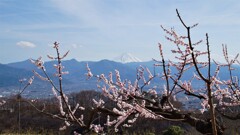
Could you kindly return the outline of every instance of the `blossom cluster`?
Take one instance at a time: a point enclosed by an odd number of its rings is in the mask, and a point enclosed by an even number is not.
[[[147,68],[143,66],[137,67],[136,80],[133,81],[121,78],[120,72],[117,70],[106,75],[105,74],[95,75],[92,73],[88,64],[86,64],[87,74],[86,72],[87,79],[91,79],[93,77],[97,78],[99,84],[98,88],[102,91],[102,95],[116,104],[113,108],[106,108],[104,99],[92,99],[93,103],[92,110],[98,110],[105,109],[111,112],[107,117],[105,125],[106,127],[113,126],[117,133],[119,126],[130,127],[140,118],[163,119],[170,120],[165,112],[180,112],[181,110],[177,108],[171,103],[171,99],[178,102],[178,95],[181,93],[185,94],[187,101],[192,97],[200,101],[200,112],[203,113],[217,107],[234,106],[240,105],[240,88],[238,82],[238,77],[233,77],[232,72],[234,69],[233,64],[238,63],[238,55],[233,59],[229,58],[226,46],[223,46],[223,54],[227,64],[220,64],[214,61],[216,68],[214,72],[210,69],[212,63],[210,59],[210,52],[208,42],[207,44],[208,50],[204,51],[196,49],[202,42],[202,40],[192,44],[189,36],[179,36],[174,29],[169,30],[161,26],[163,30],[167,34],[166,39],[175,44],[175,49],[171,50],[171,53],[175,55],[176,61],[165,60],[163,50],[163,45],[159,43],[159,50],[161,61],[155,60],[154,68],[162,68],[161,73],[156,74],[154,70],[154,74]],[[42,80],[49,81],[52,86],[52,92],[58,102],[59,113],[52,116],[64,119],[63,125],[59,130],[63,130],[75,123],[77,123],[81,126],[86,126],[84,122],[84,117],[82,114],[76,113],[79,109],[80,112],[85,110],[85,108],[79,104],[74,105],[70,105],[68,97],[64,92],[62,88],[62,75],[69,73],[63,71],[64,67],[60,61],[68,55],[69,51],[62,56],[59,53],[59,43],[55,42],[53,48],[55,48],[57,53],[56,58],[48,54],[49,59],[57,60],[57,64],[53,65],[56,69],[55,75],[59,80],[59,87],[56,86],[46,72],[42,58],[40,57],[36,60],[30,59],[32,63],[42,70],[45,76],[44,77],[35,71],[34,74]],[[98,133],[102,133],[104,130],[104,125],[91,123],[89,125],[89,129]],[[165,83],[159,91],[157,86],[150,86],[152,80],[157,77],[160,78]],[[230,78],[227,80],[222,80],[219,76],[220,72],[223,67],[227,67]],[[188,75],[189,80],[184,80],[183,77],[188,71],[193,71],[192,75]],[[209,58],[204,62],[198,60],[201,55]],[[198,82],[203,85],[196,87],[193,82]],[[32,83],[33,78],[31,78],[28,84]],[[208,70],[208,73],[203,73],[204,70]],[[212,99],[216,100],[213,104]]]
[[[58,103],[58,106],[60,114],[50,114],[55,118],[64,119],[64,123],[63,123],[62,127],[59,128],[59,130],[63,130],[68,129],[66,128],[72,125],[72,124],[76,122],[77,123],[81,126],[85,126],[84,121],[83,122],[84,116],[81,114],[80,116],[76,116],[76,114],[77,110],[82,111],[86,109],[78,103],[76,105],[72,105],[69,103],[69,99],[68,97],[63,90],[62,85],[62,75],[68,74],[68,71],[63,71],[64,67],[61,62],[62,62],[62,58],[63,59],[68,55],[69,51],[68,51],[62,56],[60,56],[59,49],[59,43],[55,42],[53,47],[56,51],[57,55],[56,57],[50,56],[52,55],[47,55],[49,59],[53,60],[57,60],[57,64],[52,65],[55,67],[56,71],[56,72],[54,75],[58,78],[59,82],[58,86],[54,83],[47,73],[45,68],[44,66],[44,62],[40,56],[37,60],[31,59],[29,60],[34,64],[40,69],[42,70],[43,74],[44,75],[40,75],[38,72],[34,71],[33,72],[37,77],[45,81],[48,81],[52,86],[52,92],[56,99]],[[33,76],[28,82],[30,86],[34,78]],[[46,111],[43,108],[42,112]]]
[[[104,125],[110,126],[114,126],[116,132],[117,130],[118,132],[118,127],[121,125],[125,127],[131,127],[132,124],[140,117],[156,119],[160,119],[164,116],[159,115],[155,113],[149,109],[146,108],[146,105],[150,105],[151,104],[146,104],[144,93],[146,92],[141,90],[140,84],[142,81],[142,86],[148,85],[150,84],[150,80],[154,78],[155,76],[151,73],[149,69],[141,66],[137,69],[137,78],[133,84],[129,79],[129,81],[125,80],[122,81],[120,74],[118,70],[115,70],[115,81],[113,81],[113,75],[111,71],[108,76],[106,78],[104,74],[94,76],[100,81],[104,83],[104,85],[98,87],[102,90],[102,94],[109,99],[116,103],[116,107],[112,108],[112,112],[119,116],[117,116],[117,118],[112,117],[112,121],[110,116],[108,115],[106,124]],[[151,95],[155,96],[155,98],[159,98],[155,87],[149,89],[147,93]],[[97,108],[104,108],[104,101],[101,100],[97,101],[93,99],[94,102]],[[91,77],[93,76],[90,69],[87,64],[87,77]],[[148,73],[148,79],[145,78],[144,73]],[[156,103],[156,101],[151,99],[151,103]],[[140,97],[143,100],[139,100]],[[135,116],[132,118],[130,117]]]
[[[0,106],[4,105],[6,102],[7,101],[4,100],[0,101]]]

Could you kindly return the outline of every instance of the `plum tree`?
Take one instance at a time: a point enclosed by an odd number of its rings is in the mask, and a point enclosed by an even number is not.
[[[62,85],[62,76],[69,72],[63,71],[64,67],[61,62],[67,55],[69,51],[61,57],[59,50],[59,43],[55,42],[54,47],[58,56],[55,57],[48,55],[49,58],[57,61],[55,67],[57,72],[55,74],[58,79],[58,86],[54,83],[47,73],[41,57],[36,60],[31,60],[34,64],[42,70],[45,76],[42,76],[35,71],[35,75],[44,80],[49,82],[52,86],[52,91],[58,102],[59,110],[59,114],[51,114],[41,109],[35,108],[40,111],[55,118],[63,120],[64,124],[59,130],[63,130],[72,125],[77,125],[87,131],[84,132],[93,131],[97,133],[102,133],[112,126],[117,133],[121,126],[126,127],[130,127],[140,118],[173,121],[180,121],[188,124],[196,128],[196,130],[204,134],[211,133],[215,135],[224,133],[223,122],[220,121],[221,117],[225,117],[233,119],[240,119],[240,114],[237,112],[226,113],[227,110],[240,105],[240,99],[239,82],[238,77],[232,75],[233,64],[239,63],[237,54],[232,60],[228,55],[227,47],[223,45],[223,54],[227,64],[221,64],[213,60],[212,61],[208,35],[206,33],[206,43],[203,44],[203,40],[193,43],[190,31],[199,24],[189,26],[185,24],[177,9],[176,11],[179,19],[182,25],[186,30],[186,36],[178,35],[174,28],[168,29],[161,27],[166,34],[166,39],[172,43],[175,48],[172,52],[176,59],[174,60],[165,60],[163,49],[165,46],[159,43],[159,48],[161,60],[155,60],[154,68],[161,68],[163,72],[158,74],[152,72],[147,68],[140,65],[137,69],[136,80],[132,82],[126,79],[122,79],[118,70],[115,70],[115,73],[110,72],[107,76],[103,74],[99,75],[92,74],[90,66],[86,65],[87,71],[86,75],[88,79],[95,77],[102,83],[98,86],[105,98],[92,99],[93,101],[92,110],[88,113],[93,116],[87,119],[82,115],[85,108],[82,104],[71,105],[68,97],[64,92]],[[198,100],[198,111],[184,110],[175,106],[172,101],[184,102],[178,99],[183,94],[192,100]],[[229,74],[229,79],[225,80],[220,79],[219,74],[220,70],[225,68],[227,67]],[[101,113],[107,115],[107,119],[104,124],[95,122],[98,117],[93,117]],[[155,78],[159,78],[166,84],[160,87],[149,85]],[[208,111],[210,115],[208,119],[204,119],[195,115],[196,111],[200,115]],[[183,77],[188,72],[192,73],[188,80],[184,80]],[[106,106],[105,99],[114,103],[114,106]],[[206,49],[202,51],[197,48],[201,45],[206,45]],[[200,56],[207,59],[204,61],[199,61]],[[193,85],[198,83],[198,87]]]

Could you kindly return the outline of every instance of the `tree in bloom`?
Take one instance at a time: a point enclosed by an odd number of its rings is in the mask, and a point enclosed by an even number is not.
[[[203,44],[203,40],[193,43],[190,31],[199,24],[187,26],[177,11],[178,18],[183,26],[186,30],[186,36],[179,35],[174,29],[167,29],[161,25],[161,27],[166,34],[166,39],[172,43],[174,48],[171,52],[175,56],[176,60],[165,60],[164,54],[163,50],[165,46],[159,43],[159,48],[160,60],[155,60],[154,68],[162,68],[160,73],[153,73],[147,68],[140,65],[137,69],[135,82],[127,79],[122,79],[119,71],[111,72],[107,75],[96,75],[91,72],[91,68],[86,64],[86,72],[87,79],[96,78],[100,82],[98,86],[105,98],[92,99],[94,104],[90,113],[94,115],[102,113],[108,116],[104,124],[94,122],[97,118],[91,117],[87,124],[82,112],[85,111],[85,107],[79,104],[73,106],[69,103],[69,99],[62,87],[62,75],[69,73],[64,71],[64,67],[61,62],[67,55],[69,51],[62,56],[59,54],[59,43],[55,42],[53,47],[58,55],[55,57],[48,55],[49,58],[57,61],[55,67],[57,72],[55,74],[58,79],[58,85],[56,85],[48,75],[41,57],[36,60],[31,59],[32,63],[41,69],[45,76],[41,76],[38,72],[34,71],[35,75],[45,81],[48,81],[52,86],[52,91],[58,103],[59,114],[51,114],[42,109],[35,108],[45,114],[64,121],[60,130],[63,130],[72,125],[77,125],[89,131],[93,131],[97,133],[103,133],[109,128],[113,128],[115,132],[119,132],[119,127],[131,127],[139,118],[172,121],[180,121],[188,124],[196,128],[196,130],[204,134],[211,133],[215,135],[224,133],[223,122],[220,121],[221,117],[225,117],[235,119],[240,119],[238,111],[234,116],[226,112],[226,110],[232,110],[233,106],[240,106],[240,94],[238,77],[233,76],[233,64],[237,63],[238,54],[235,58],[230,59],[228,55],[227,47],[223,45],[223,54],[227,64],[220,64],[211,59],[209,40],[208,34],[206,34],[206,43]],[[181,95],[185,95],[186,100],[197,100],[199,103],[198,111],[192,111],[181,108],[179,108],[173,104],[173,101],[184,102],[180,99]],[[219,76],[221,69],[227,67],[229,74],[229,80],[221,80]],[[155,78],[160,78],[164,85],[160,87],[152,86],[151,83]],[[210,113],[209,120],[203,119],[193,114],[197,112],[201,115],[206,112]],[[113,102],[115,106],[106,106],[106,100]],[[202,45],[207,46],[204,51],[198,49]],[[190,72],[193,74],[186,79],[183,77]],[[200,56],[207,59],[204,61],[199,61]],[[200,86],[195,86],[196,83]]]
[[[198,46],[204,45],[202,40],[195,43],[193,43],[190,32],[197,24],[188,27],[182,19],[177,9],[176,12],[181,23],[186,30],[186,36],[178,35],[174,29],[167,29],[162,26],[161,27],[166,34],[166,39],[171,42],[176,48],[172,50],[172,54],[175,55],[176,60],[165,60],[163,51],[164,45],[159,43],[159,48],[161,60],[153,60],[157,63],[154,66],[161,68],[163,72],[158,76],[152,73],[146,68],[141,67],[137,69],[137,78],[135,82],[133,82],[126,80],[121,80],[120,74],[117,70],[115,73],[115,82],[112,81],[112,74],[108,78],[103,75],[95,75],[98,79],[104,82],[104,85],[100,86],[104,96],[113,101],[116,102],[116,107],[109,109],[115,114],[120,115],[117,117],[112,117],[108,116],[107,126],[113,126],[117,132],[119,126],[131,127],[134,122],[140,117],[145,118],[173,121],[181,121],[189,124],[195,127],[201,133],[223,134],[223,123],[216,119],[217,116],[222,117],[232,117],[223,113],[225,112],[223,111],[231,106],[240,106],[238,77],[233,77],[232,72],[234,63],[240,63],[237,61],[238,55],[233,59],[229,59],[227,51],[227,47],[223,45],[223,53],[227,64],[220,64],[211,59],[209,40],[208,34],[206,34],[206,50],[197,50]],[[194,112],[185,113],[180,108],[176,108],[171,102],[171,98],[175,99],[182,93],[186,95],[187,99],[191,98],[192,99],[199,100],[200,104],[199,113],[209,112],[210,114],[209,121],[192,116]],[[160,77],[165,83],[161,90],[157,90],[156,87],[146,89],[145,86],[149,85],[152,80],[157,77]],[[222,67],[228,67],[229,75],[230,80],[221,80],[219,77],[219,73]],[[193,71],[188,80],[183,80],[184,73]],[[205,56],[206,61],[200,61],[199,58]],[[88,70],[87,74],[93,76],[88,66]],[[239,114],[231,118],[234,119],[239,119]],[[194,86],[194,84],[201,84],[202,87],[198,86]],[[216,69],[212,69],[213,65]],[[143,74],[148,74],[147,77]],[[215,113],[217,109],[218,114]],[[176,72],[172,72],[173,69]]]
[[[42,60],[42,56],[35,60],[31,59],[30,59],[32,63],[36,65],[39,69],[41,69],[45,76],[40,75],[37,71],[33,71],[36,76],[41,79],[45,81],[48,81],[52,86],[52,92],[56,99],[58,103],[58,106],[60,114],[52,114],[47,112],[46,113],[44,108],[40,110],[41,109],[35,108],[38,110],[48,115],[51,115],[52,117],[64,120],[64,122],[63,126],[59,128],[59,130],[63,130],[67,128],[67,127],[71,125],[72,121],[76,122],[79,125],[83,127],[85,126],[83,119],[83,116],[81,116],[77,118],[75,115],[75,113],[77,109],[84,110],[84,107],[83,107],[78,104],[75,106],[74,107],[70,106],[68,97],[66,95],[63,90],[62,85],[62,77],[64,74],[68,74],[68,72],[67,71],[63,71],[64,67],[61,62],[65,58],[69,52],[70,51],[66,52],[63,56],[60,56],[59,47],[59,43],[55,42],[53,48],[56,50],[57,56],[55,57],[48,55],[47,55],[49,59],[53,60],[57,60],[57,64],[53,65],[56,69],[56,71],[55,75],[58,79],[58,85],[55,85],[53,81],[48,74],[47,75],[46,69],[44,66],[44,61]],[[35,107],[34,104],[30,103],[32,105]]]
[[[57,61],[57,64],[52,65],[56,68],[56,73],[54,74],[58,81],[54,82],[52,78],[48,75],[47,70],[44,65],[44,62],[40,56],[38,59],[30,59],[31,62],[35,65],[42,71],[43,75],[40,74],[39,71],[33,71],[36,77],[51,84],[52,88],[52,92],[57,102],[56,102],[58,107],[59,113],[54,114],[49,112],[44,108],[46,107],[40,108],[39,108],[33,104],[35,103],[25,100],[31,105],[38,111],[52,117],[63,121],[63,123],[59,130],[64,130],[68,128],[69,127],[74,126],[76,125],[82,129],[83,129],[83,134],[90,132],[88,131],[93,131],[97,133],[101,133],[103,132],[103,128],[98,124],[93,124],[96,119],[95,115],[97,114],[98,110],[98,108],[101,108],[105,101],[101,100],[93,99],[93,102],[95,106],[92,106],[92,110],[88,113],[91,115],[90,118],[85,118],[83,114],[86,108],[78,103],[76,104],[71,104],[70,99],[66,93],[64,92],[63,85],[63,75],[68,74],[68,73],[69,72],[64,70],[64,66],[62,64],[62,60],[68,55],[69,51],[68,51],[63,55],[60,54],[59,47],[60,47],[59,43],[55,42],[53,46],[53,47],[56,51],[56,57],[49,55],[47,55],[49,59]],[[88,77],[92,77],[92,76],[89,72]],[[104,109],[100,109],[103,110],[104,112]]]

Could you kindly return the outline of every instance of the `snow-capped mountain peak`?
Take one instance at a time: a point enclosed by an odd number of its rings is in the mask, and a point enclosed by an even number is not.
[[[141,62],[143,61],[129,53],[123,53],[123,54],[113,59],[114,61],[123,63],[136,62]]]

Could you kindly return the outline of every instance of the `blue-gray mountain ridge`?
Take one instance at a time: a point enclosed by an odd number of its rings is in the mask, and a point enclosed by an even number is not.
[[[61,63],[65,66],[64,70],[69,71],[69,75],[64,75],[63,80],[64,84],[63,85],[65,92],[68,93],[77,92],[81,90],[97,90],[97,80],[93,78],[87,81],[85,74],[87,73],[86,66],[87,62],[92,72],[96,75],[105,74],[106,76],[111,72],[115,73],[115,69],[119,71],[121,76],[122,80],[126,79],[132,81],[132,82],[136,80],[136,71],[139,66],[147,67],[153,73],[155,61],[140,62],[136,62],[122,63],[109,60],[91,61],[78,61],[74,59],[66,60]],[[24,84],[21,86],[19,80],[23,78],[27,79],[34,75],[32,71],[34,70],[41,74],[41,71],[33,64],[28,60],[24,60],[26,61],[17,62],[6,64],[0,64],[0,96],[10,96],[16,94],[19,90],[20,87],[23,87]],[[49,83],[41,80],[39,78],[35,77],[33,84],[23,93],[23,96],[28,97],[48,97],[52,96],[51,91],[51,87]],[[47,73],[54,79],[57,84],[57,82],[53,74],[57,71],[55,69],[52,64],[56,64],[56,62],[50,61],[44,63]],[[156,85],[159,89],[163,88],[164,81],[158,77],[151,82],[151,86]],[[190,75],[192,76],[194,69],[184,73],[182,80],[188,80]],[[225,79],[229,78],[229,73],[225,70],[221,70],[220,78]],[[234,76],[238,76],[238,74],[240,67],[236,65],[234,72]],[[162,74],[162,70],[160,66],[155,69],[155,73]],[[200,85],[198,81],[195,85],[196,89]],[[216,67],[213,63],[212,73]],[[173,67],[172,72],[177,72]]]

